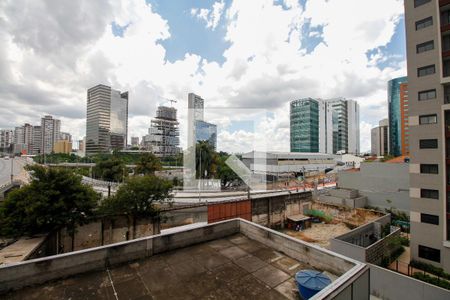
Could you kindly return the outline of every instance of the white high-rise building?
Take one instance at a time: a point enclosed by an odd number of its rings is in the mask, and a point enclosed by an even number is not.
[[[13,143],[14,143],[14,131],[11,129],[3,129],[1,130],[0,131],[0,149],[4,151],[8,151]]]
[[[55,119],[54,120],[52,116],[48,115],[41,119],[41,128],[42,142],[41,149],[40,153],[48,154],[53,152],[54,146],[56,142],[60,139],[60,130],[61,124],[60,120]]]

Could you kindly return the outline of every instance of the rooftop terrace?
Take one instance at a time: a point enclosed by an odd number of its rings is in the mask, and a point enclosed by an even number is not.
[[[307,244],[253,223],[238,218],[180,232],[159,235],[71,253],[27,261],[0,268],[0,292],[5,292],[9,289],[19,289],[3,295],[6,299],[201,299],[298,299],[294,278],[295,273],[302,269],[314,269],[326,272],[334,282],[317,295],[315,299],[333,299],[341,297],[345,299],[356,299],[361,296],[368,297],[368,271],[365,265],[335,253]]]

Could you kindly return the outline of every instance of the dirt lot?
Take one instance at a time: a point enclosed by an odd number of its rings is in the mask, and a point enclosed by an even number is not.
[[[294,237],[317,245],[325,248],[329,248],[329,240],[337,236],[344,234],[352,229],[368,223],[382,216],[383,214],[375,211],[364,209],[348,209],[324,204],[314,203],[311,209],[322,211],[328,216],[332,217],[332,221],[328,224],[322,223],[313,223],[311,228],[299,232],[287,229],[283,230],[284,233]]]
[[[336,224],[329,224],[319,223],[317,224],[313,223],[311,228],[305,230],[300,232],[292,230],[283,230],[283,234],[284,233],[291,236],[305,241],[325,248],[329,248],[329,240],[335,237],[350,231],[350,230],[346,225],[342,223]]]

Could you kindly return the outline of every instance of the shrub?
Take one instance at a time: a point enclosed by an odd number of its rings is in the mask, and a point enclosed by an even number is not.
[[[413,260],[410,263],[411,266],[415,268],[420,269],[424,271],[446,279],[450,279],[450,274],[445,272],[444,271],[443,269],[430,264]]]
[[[417,272],[413,274],[413,277],[417,279],[434,285],[450,290],[450,282],[449,282],[446,280],[440,279],[436,277],[429,276],[429,275],[418,272]]]

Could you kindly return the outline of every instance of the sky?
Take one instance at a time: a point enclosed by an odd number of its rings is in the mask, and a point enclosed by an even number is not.
[[[86,135],[86,90],[100,82],[120,91],[129,91],[129,137],[145,135],[158,105],[172,105],[167,99],[176,99],[181,131],[181,145],[186,146],[187,94],[192,91],[205,99],[206,121],[219,124],[218,149],[234,153],[251,151],[251,140],[267,140],[267,151],[289,151],[289,101],[306,97],[329,98],[342,97],[357,100],[360,106],[360,119],[361,151],[370,151],[370,129],[387,116],[387,80],[406,75],[406,63],[403,0],[389,0],[176,0],[1,0],[0,5],[0,128],[11,128],[27,123],[38,125],[42,116],[49,114],[61,120],[63,130],[71,133],[76,141]],[[249,108],[266,111],[267,118],[254,131],[249,112]]]

